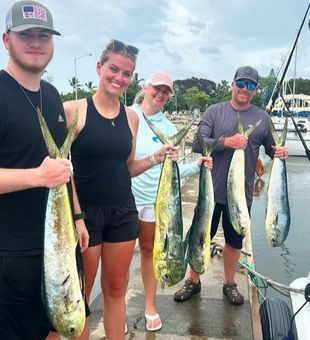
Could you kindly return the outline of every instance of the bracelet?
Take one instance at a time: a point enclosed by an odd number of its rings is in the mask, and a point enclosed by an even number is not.
[[[154,166],[158,164],[158,163],[155,158],[154,155],[155,154],[153,154],[149,156],[149,160],[152,165]]]
[[[74,221],[76,221],[81,219],[85,219],[85,212],[80,212],[82,213],[78,213],[74,214]]]

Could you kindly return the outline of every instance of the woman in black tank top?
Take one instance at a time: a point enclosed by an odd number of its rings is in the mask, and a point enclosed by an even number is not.
[[[67,102],[64,105],[68,127],[72,124],[74,116],[78,114],[78,123],[77,134],[71,150],[76,187],[81,206],[85,215],[85,222],[90,236],[89,247],[83,254],[83,259],[85,270],[85,282],[86,298],[88,302],[96,275],[100,258],[102,267],[101,277],[104,299],[104,328],[108,339],[124,339],[125,321],[126,316],[125,295],[128,278],[128,272],[134,249],[135,242],[139,232],[137,212],[131,188],[131,177],[136,176],[163,161],[168,150],[172,157],[176,157],[177,151],[172,145],[166,145],[152,155],[139,160],[134,159],[138,119],[135,113],[122,105],[118,98],[128,89],[134,70],[138,49],[113,39],[105,48],[97,65],[97,72],[99,76],[99,83],[96,93],[90,98]],[[83,335],[89,337],[89,320],[87,320]]]

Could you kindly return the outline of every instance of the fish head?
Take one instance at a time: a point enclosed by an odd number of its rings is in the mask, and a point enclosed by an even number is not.
[[[60,316],[56,322],[55,328],[60,334],[68,338],[75,338],[80,336],[84,328],[85,322],[85,304],[83,300],[79,300],[74,305],[73,303],[67,308],[63,312]]]
[[[157,265],[157,271],[158,275],[157,279],[162,289],[166,286],[170,287],[176,284],[181,281],[184,277],[186,272],[186,265],[184,262],[184,258],[180,257],[182,258],[176,259],[178,258],[174,258],[158,260]]]

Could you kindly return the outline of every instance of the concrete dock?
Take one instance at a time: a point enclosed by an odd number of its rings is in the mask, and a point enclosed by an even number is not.
[[[183,281],[172,287],[162,289],[158,288],[157,295],[157,308],[163,323],[162,329],[157,332],[147,332],[145,328],[143,286],[140,271],[140,256],[138,245],[135,250],[130,270],[130,282],[126,296],[127,306],[127,320],[128,332],[125,339],[147,340],[156,339],[176,340],[189,339],[193,340],[208,339],[217,339],[260,340],[261,336],[256,294],[246,275],[237,272],[236,279],[240,292],[245,296],[245,303],[241,306],[234,306],[229,303],[222,294],[223,274],[222,256],[218,255],[212,258],[208,271],[201,277],[202,287],[201,293],[182,303],[175,302],[173,298],[174,293],[183,285]],[[198,176],[190,178],[183,186],[182,191],[184,234],[190,225],[197,199],[198,183]],[[99,292],[98,281],[97,287],[92,297],[91,308],[91,340],[105,339],[102,319],[102,296]],[[220,230],[215,241],[223,245],[223,238]],[[247,246],[247,251],[251,250],[251,243],[249,239],[245,242]],[[251,263],[251,257],[243,255],[243,260]]]

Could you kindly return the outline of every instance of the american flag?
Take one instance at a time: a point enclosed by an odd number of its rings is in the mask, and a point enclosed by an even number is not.
[[[22,11],[24,20],[25,18],[30,19],[35,19],[47,21],[47,16],[46,9],[40,6],[32,5],[25,5],[27,6],[23,6]]]

